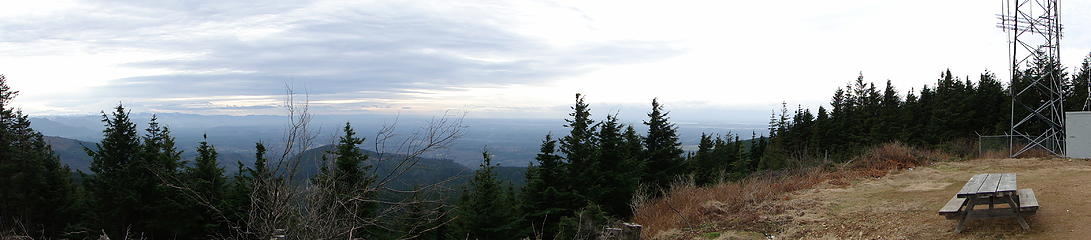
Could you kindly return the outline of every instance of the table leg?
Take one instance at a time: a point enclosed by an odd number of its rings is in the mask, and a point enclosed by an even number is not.
[[[959,233],[963,230],[964,230],[967,219],[968,220],[975,205],[975,202],[976,196],[971,196],[967,198],[966,208],[962,217],[959,221],[954,231],[955,233]]]
[[[1008,204],[1011,208],[1012,208],[1015,215],[1016,220],[1025,231],[1029,230],[1029,225],[1019,211],[1019,207],[1011,195],[1010,195],[1006,197]]]

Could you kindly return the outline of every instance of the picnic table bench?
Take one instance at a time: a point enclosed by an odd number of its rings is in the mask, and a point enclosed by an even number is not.
[[[967,221],[972,219],[991,218],[1013,218],[1019,223],[1023,230],[1029,230],[1029,226],[1024,217],[1035,214],[1039,206],[1037,199],[1032,189],[1017,189],[1016,175],[1012,173],[993,174],[978,174],[971,177],[959,192],[940,209],[938,213],[948,219],[955,219],[960,220],[954,231],[958,233],[963,230]],[[988,209],[974,209],[979,205],[988,205]],[[995,208],[995,204],[1005,204],[1006,208]]]

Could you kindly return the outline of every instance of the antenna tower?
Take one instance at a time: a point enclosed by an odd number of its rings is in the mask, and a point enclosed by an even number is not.
[[[1011,117],[1009,139],[1009,153],[1011,157],[1016,157],[1031,150],[1040,149],[1057,156],[1065,156],[1064,86],[1059,72],[1050,70],[1044,71],[1029,71],[1027,75],[1020,70],[1033,64],[1059,64],[1059,49],[1062,27],[1060,19],[1060,0],[1003,0],[1002,13],[997,15],[1000,21],[997,26],[1007,33],[1010,65]]]
[[[1087,90],[1088,94],[1085,100],[1084,105],[1082,109],[1082,111],[1091,111],[1091,73],[1089,73],[1085,75],[1087,79],[1084,80],[1086,85],[1087,85]],[[1091,64],[1091,63],[1085,62],[1083,66],[1080,67],[1089,67],[1085,64]],[[1086,59],[1091,60],[1091,54],[1089,54],[1087,58],[1084,59]]]

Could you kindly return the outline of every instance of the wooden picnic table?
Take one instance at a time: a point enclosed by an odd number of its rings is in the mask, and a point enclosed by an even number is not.
[[[1023,230],[1029,230],[1029,225],[1024,217],[1035,214],[1039,206],[1035,195],[1032,189],[1017,189],[1017,179],[1014,173],[992,173],[990,174],[978,174],[971,177],[959,192],[940,210],[939,214],[945,216],[949,219],[955,219],[960,220],[954,231],[957,233],[963,230],[967,221],[972,219],[989,218],[1013,218],[1018,222]],[[988,209],[974,209],[979,205],[988,205]],[[996,208],[996,204],[1005,204],[1004,208]]]

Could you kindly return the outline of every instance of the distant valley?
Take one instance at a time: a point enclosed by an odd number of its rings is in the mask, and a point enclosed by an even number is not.
[[[236,172],[236,160],[251,166],[253,159],[253,146],[260,140],[272,149],[279,149],[287,122],[284,117],[263,115],[246,116],[205,115],[168,113],[156,115],[160,123],[170,128],[185,159],[192,159],[195,148],[204,134],[208,136],[207,141],[216,147],[220,155],[220,164],[229,172]],[[532,161],[545,134],[552,133],[557,136],[566,134],[563,119],[550,120],[528,119],[480,119],[468,118],[463,120],[464,135],[447,148],[431,153],[428,157],[448,160],[470,169],[476,169],[481,162],[481,151],[487,149],[493,156],[493,161],[505,167],[527,167]],[[80,146],[92,147],[101,137],[101,116],[87,115],[69,116],[32,117],[32,127],[48,136],[54,136],[47,139],[65,162],[70,163],[72,168],[87,171],[89,159]],[[367,140],[360,147],[374,152],[374,137],[377,130],[388,124],[397,123],[399,135],[403,136],[421,128],[431,118],[415,117],[398,117],[371,115],[324,115],[313,118],[312,127],[317,135],[313,148],[334,143],[337,132],[347,120]],[[685,149],[694,149],[702,133],[738,133],[742,139],[749,139],[752,133],[763,134],[766,126],[761,124],[705,123],[678,123],[679,134]],[[153,115],[144,113],[135,113],[131,117],[141,130]],[[635,125],[639,131],[647,131],[638,119],[621,119]]]

